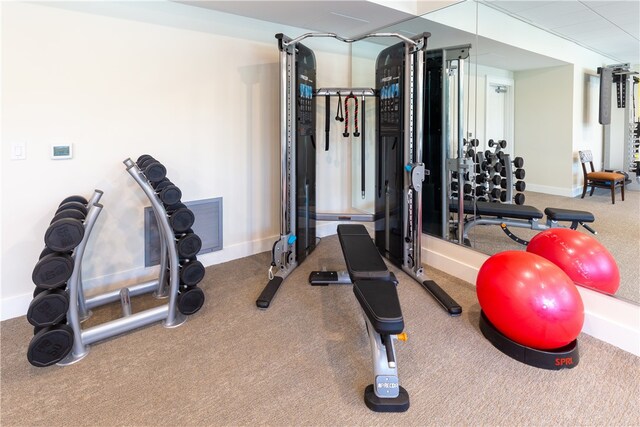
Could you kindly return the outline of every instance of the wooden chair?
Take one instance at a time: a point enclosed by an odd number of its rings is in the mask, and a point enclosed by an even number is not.
[[[598,172],[594,171],[593,158],[592,154],[590,150],[586,150],[582,151],[579,151],[579,155],[582,167],[584,178],[584,183],[582,197],[580,198],[584,198],[588,187],[591,187],[590,196],[592,196],[595,188],[608,188],[611,192],[612,204],[615,204],[615,188],[619,187],[621,190],[622,201],[624,201],[624,193],[625,177],[623,174],[615,172],[608,172],[602,171]],[[586,163],[589,163],[591,172],[587,171]]]

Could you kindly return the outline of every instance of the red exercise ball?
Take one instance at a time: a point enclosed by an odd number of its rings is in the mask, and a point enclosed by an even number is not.
[[[478,274],[476,291],[482,310],[493,325],[508,338],[522,345],[536,349],[547,350],[560,348],[574,341],[582,329],[584,318],[584,306],[576,287],[568,276],[558,267],[549,261],[537,255],[523,251],[505,251],[492,256],[483,264]]]
[[[554,228],[543,231],[532,238],[526,250],[531,253],[542,256],[558,266],[572,279],[575,284],[609,294],[615,294],[620,284],[620,274],[616,261],[606,248],[596,239],[578,231],[564,228]]]

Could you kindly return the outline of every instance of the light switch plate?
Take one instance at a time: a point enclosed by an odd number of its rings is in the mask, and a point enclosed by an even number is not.
[[[26,143],[22,142],[12,142],[11,145],[11,150],[10,159],[13,160],[25,160],[26,158]]]

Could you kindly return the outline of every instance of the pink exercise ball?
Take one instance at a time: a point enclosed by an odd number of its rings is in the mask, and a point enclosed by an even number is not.
[[[575,340],[582,328],[584,320],[584,306],[576,287],[569,277],[558,267],[549,261],[537,255],[523,251],[505,251],[492,256],[483,264],[478,274],[476,290],[480,305],[487,318],[501,333],[513,341],[525,346],[537,349],[546,350],[561,348]]]
[[[572,279],[575,284],[609,294],[614,295],[620,286],[620,274],[616,261],[607,249],[596,239],[578,231],[564,228],[553,228],[544,231],[533,237],[527,247],[526,251],[542,256],[558,266]]]

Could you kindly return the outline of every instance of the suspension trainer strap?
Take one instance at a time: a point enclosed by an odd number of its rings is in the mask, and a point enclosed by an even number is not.
[[[362,108],[362,120],[361,118],[362,126],[361,151],[361,195],[364,200],[365,196],[365,138],[365,121],[366,111],[365,102],[365,98],[363,95],[361,102]],[[356,103],[357,106],[357,100]]]
[[[344,121],[342,107],[342,100],[340,92],[338,90],[338,96],[337,113],[335,119],[336,121],[340,121],[340,122]]]
[[[330,107],[330,97],[329,95],[325,95],[325,151],[329,151],[330,133],[330,114],[331,116]]]

